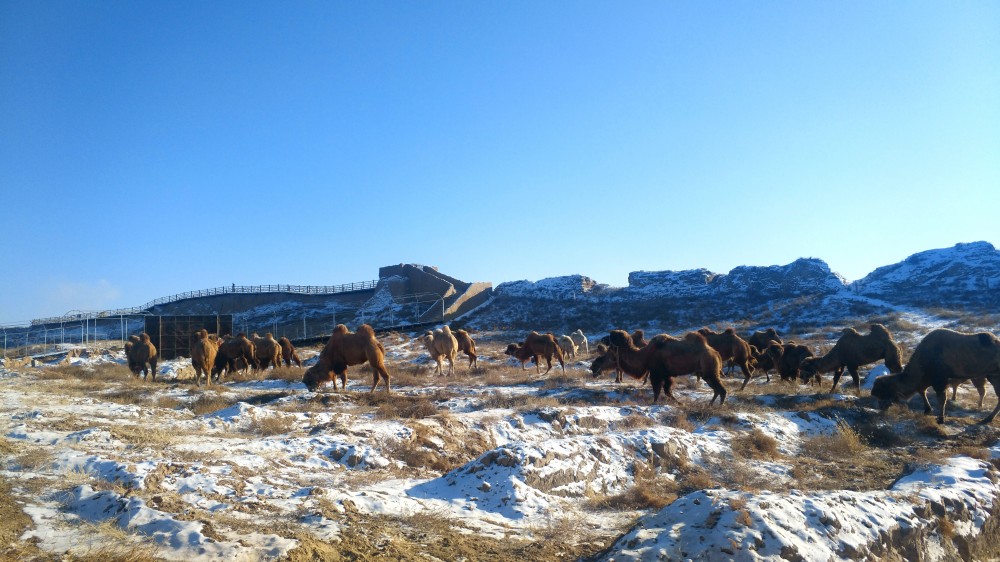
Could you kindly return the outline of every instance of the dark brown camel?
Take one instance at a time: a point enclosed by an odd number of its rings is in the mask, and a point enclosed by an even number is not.
[[[795,381],[799,380],[799,369],[801,364],[805,359],[813,357],[813,353],[807,346],[798,344],[791,342],[783,344],[772,342],[765,350],[764,355],[771,361],[779,375],[781,381],[786,382]]]
[[[553,334],[540,334],[532,330],[522,344],[509,344],[504,353],[514,357],[522,364],[522,369],[526,369],[525,365],[529,360],[534,359],[536,366],[536,373],[546,374],[552,369],[552,359],[554,355],[559,363],[563,372],[565,372],[563,356],[560,348]],[[540,357],[546,358],[547,366],[545,373],[540,372]]]
[[[852,328],[844,329],[841,337],[832,349],[824,356],[805,359],[800,366],[800,375],[804,381],[808,381],[814,376],[818,378],[821,373],[834,371],[834,378],[830,393],[835,391],[845,368],[849,371],[856,388],[860,393],[860,378],[858,372],[859,367],[884,359],[886,366],[892,374],[902,372],[899,348],[889,331],[882,324],[870,324],[870,334],[862,335]]]
[[[875,381],[872,390],[872,396],[877,398],[881,407],[886,409],[891,402],[904,402],[917,393],[921,394],[925,405],[925,413],[930,414],[932,409],[926,393],[929,388],[934,388],[940,405],[937,423],[944,423],[947,400],[947,386],[972,379],[975,384],[985,386],[984,380],[988,380],[1000,399],[1000,339],[990,333],[967,334],[944,329],[936,329],[931,332],[918,344],[902,373],[879,376]],[[997,405],[979,424],[990,424],[1000,411],[1000,400]]]
[[[711,347],[719,353],[723,361],[730,361],[734,364],[739,366],[744,376],[744,380],[741,390],[743,390],[753,376],[755,362],[752,357],[750,345],[744,340],[738,336],[733,328],[728,328],[722,333],[715,332],[707,328],[703,328],[697,331],[704,336]]]
[[[653,403],[657,402],[662,391],[669,399],[677,402],[671,391],[673,377],[698,373],[714,391],[710,405],[719,397],[721,405],[725,400],[727,391],[721,380],[721,357],[708,343],[704,336],[696,332],[688,332],[681,341],[666,334],[657,335],[643,348],[636,347],[627,333],[620,330],[613,330],[610,335],[611,349],[621,369],[634,377],[641,377],[648,371],[653,388]]]

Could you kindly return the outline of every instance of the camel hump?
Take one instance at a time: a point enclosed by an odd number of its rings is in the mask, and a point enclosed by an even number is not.
[[[628,346],[627,345],[630,340],[628,335],[625,331],[621,330],[612,330],[609,334],[609,341],[612,345],[620,347]]]
[[[842,330],[842,337],[860,337],[861,335],[857,330],[852,327],[847,327]]]
[[[360,334],[364,334],[370,337],[374,338],[375,334],[374,330],[370,325],[366,324],[361,324],[363,325],[359,326],[356,333]]]
[[[337,324],[333,331],[333,334],[347,334],[349,331],[345,324]]]
[[[735,335],[735,329],[731,327],[727,328],[723,333],[729,335]]]
[[[140,334],[140,340],[145,343],[149,343],[150,341],[150,336],[146,333],[144,332]]]
[[[874,323],[870,325],[870,332],[873,334],[877,334],[891,339],[891,335],[887,328],[883,325],[878,323]]]
[[[268,339],[273,340],[274,338],[272,333],[268,332],[265,334],[265,338]]]
[[[703,334],[696,332],[689,332],[684,336],[684,340],[693,343],[698,343],[707,345],[707,340]]]
[[[452,332],[449,326],[448,325],[444,325],[441,329],[443,333],[450,335]]]
[[[992,334],[983,332],[976,335],[981,346],[988,347],[998,345],[1000,345],[1000,341],[994,336]]]

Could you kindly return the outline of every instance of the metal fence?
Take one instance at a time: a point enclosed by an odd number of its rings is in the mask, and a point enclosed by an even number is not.
[[[318,286],[308,286],[283,284],[271,285],[233,285],[194,291],[190,291],[156,299],[141,306],[128,308],[102,311],[78,311],[63,316],[35,319],[30,322],[32,326],[65,322],[133,315],[139,315],[156,306],[189,299],[223,295],[241,294],[283,293],[309,295],[328,295],[360,291],[371,290],[377,286],[378,280],[372,280],[338,285]]]

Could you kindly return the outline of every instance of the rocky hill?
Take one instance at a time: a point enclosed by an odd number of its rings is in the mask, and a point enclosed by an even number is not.
[[[902,262],[877,269],[864,278],[849,284],[820,259],[803,258],[782,266],[740,266],[723,275],[705,269],[630,273],[628,287],[614,288],[582,275],[503,283],[495,288],[492,301],[462,318],[463,323],[479,329],[535,329],[561,332],[577,328],[598,332],[620,327],[678,330],[715,324],[774,325],[796,333],[828,325],[842,325],[906,309],[937,308],[989,312],[1000,312],[1000,253],[989,242],[976,242],[914,254]]]

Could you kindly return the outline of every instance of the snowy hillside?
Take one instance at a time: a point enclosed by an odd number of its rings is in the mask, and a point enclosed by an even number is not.
[[[995,503],[999,497],[997,428],[975,426],[974,391],[963,386],[944,426],[936,426],[913,405],[881,413],[867,395],[874,377],[886,371],[880,364],[864,370],[866,391],[825,394],[815,387],[787,385],[758,375],[742,393],[735,378],[725,378],[731,394],[725,406],[708,407],[709,389],[694,378],[681,377],[676,387],[679,403],[651,405],[649,386],[590,376],[589,357],[579,356],[543,377],[502,355],[505,339],[479,334],[480,370],[469,370],[461,356],[455,377],[432,376],[431,361],[414,333],[382,336],[393,393],[367,393],[371,380],[365,369],[352,369],[347,393],[308,392],[300,381],[303,368],[291,367],[199,388],[191,384],[191,362],[183,358],[162,363],[155,381],[143,382],[128,375],[120,349],[100,350],[43,366],[0,368],[0,506],[5,506],[0,531],[11,543],[0,547],[0,558],[134,560],[335,560],[340,558],[415,560],[813,560],[912,559],[916,553],[924,560],[986,559],[996,555]],[[308,365],[315,361],[318,348],[300,350]]]
[[[820,259],[802,258],[783,266],[740,266],[723,275],[703,269],[679,271],[639,271],[630,273],[628,287],[610,287],[582,275],[548,278],[536,282],[522,281],[497,285],[494,300],[462,319],[464,323],[482,329],[511,328],[564,332],[580,327],[594,331],[604,331],[619,327],[683,330],[702,326],[749,323],[751,328],[775,325],[789,329],[808,329],[861,322],[872,317],[891,315],[926,307],[995,312],[1000,310],[1000,254],[986,241],[919,253],[897,264],[886,266],[850,284]]]

